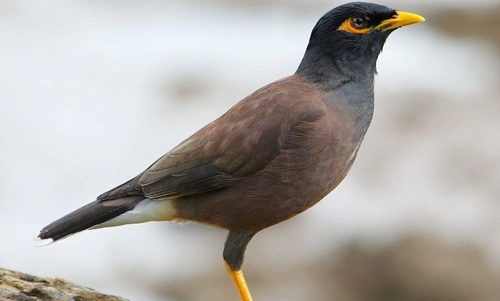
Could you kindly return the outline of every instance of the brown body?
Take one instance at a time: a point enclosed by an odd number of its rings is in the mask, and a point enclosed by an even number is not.
[[[354,130],[351,108],[340,101],[331,102],[332,95],[318,89],[312,84],[295,75],[262,88],[241,101],[225,114],[193,135],[159,160],[142,175],[139,181],[146,196],[157,199],[178,197],[175,202],[178,218],[195,221],[236,231],[257,231],[285,220],[311,207],[337,186],[345,176],[354,160],[361,137]],[[171,181],[176,178],[171,191],[158,192],[158,187],[165,187],[165,181]],[[190,184],[197,190],[205,188],[210,191],[198,193],[189,189]],[[199,185],[198,180],[205,181],[204,185]],[[259,111],[258,116],[251,112]]]

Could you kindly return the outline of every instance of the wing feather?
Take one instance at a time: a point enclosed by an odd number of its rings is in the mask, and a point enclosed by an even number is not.
[[[236,105],[225,114],[200,130],[171,151],[163,156],[136,178],[102,195],[106,198],[136,192],[140,189],[146,197],[159,200],[197,194],[225,188],[249,175],[260,171],[282,153],[284,146],[292,140],[302,138],[295,135],[310,135],[300,130],[304,123],[311,124],[320,119],[325,113],[322,101],[313,104],[300,101],[304,93],[311,93],[311,87],[285,79],[258,90]],[[254,114],[257,109],[260,114]],[[300,141],[296,144],[300,148]],[[313,126],[307,128],[314,130]]]

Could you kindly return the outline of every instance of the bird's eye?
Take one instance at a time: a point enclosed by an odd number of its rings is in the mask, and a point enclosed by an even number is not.
[[[368,16],[363,16],[361,17],[350,17],[345,20],[337,29],[343,31],[354,34],[364,34],[370,31],[371,27],[370,20]]]
[[[363,18],[359,17],[354,17],[352,18],[351,19],[351,23],[354,28],[356,28],[360,29],[365,27],[366,26],[366,22]]]

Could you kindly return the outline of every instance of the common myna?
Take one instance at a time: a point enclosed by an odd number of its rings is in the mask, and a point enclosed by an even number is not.
[[[420,15],[394,10],[378,4],[356,2],[338,6],[321,17],[313,29],[303,58],[295,74],[267,85],[245,98],[216,120],[202,128],[159,159],[139,175],[123,184],[102,194],[94,201],[52,223],[41,230],[38,239],[49,243],[86,229],[92,229],[152,221],[192,221],[229,230],[223,253],[225,264],[242,300],[252,300],[241,270],[246,246],[257,232],[288,219],[306,210],[322,199],[340,183],[349,171],[372,119],[374,100],[374,79],[377,58],[389,34],[399,27],[425,21]]]

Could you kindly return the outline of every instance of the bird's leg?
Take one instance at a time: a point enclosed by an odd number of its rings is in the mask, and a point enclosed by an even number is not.
[[[234,232],[230,231],[227,238],[224,249],[223,256],[226,268],[235,286],[241,301],[253,301],[244,277],[241,267],[243,263],[243,260],[246,247],[249,242],[255,234],[255,232]]]
[[[241,301],[251,301],[253,300],[250,293],[244,277],[243,273],[241,269],[235,271],[230,268],[229,263],[228,265],[226,261],[225,263],[225,267],[229,274],[238,293]]]

